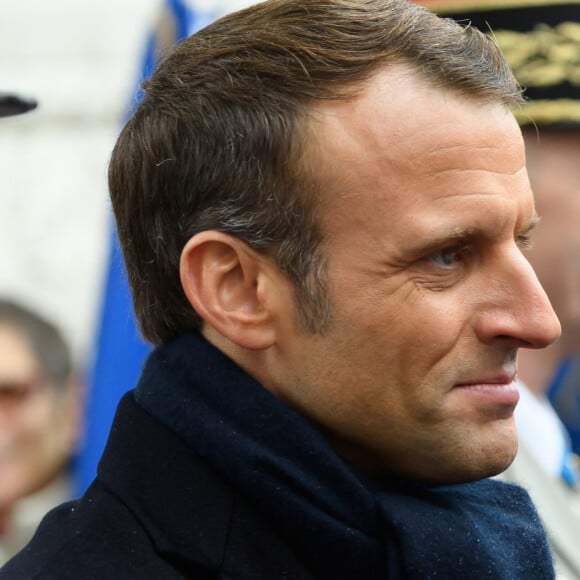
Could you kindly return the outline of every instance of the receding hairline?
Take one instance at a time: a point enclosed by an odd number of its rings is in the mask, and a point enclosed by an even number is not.
[[[318,188],[326,182],[326,177],[321,177],[321,169],[325,167],[324,139],[329,138],[324,134],[330,118],[344,108],[346,113],[345,120],[352,111],[348,111],[348,107],[365,98],[365,94],[370,90],[381,90],[381,87],[373,87],[373,83],[382,77],[381,84],[387,84],[391,78],[394,83],[388,87],[385,98],[397,97],[414,90],[417,85],[422,85],[427,95],[432,94],[447,95],[453,101],[459,101],[475,107],[496,107],[505,111],[506,115],[513,117],[514,125],[517,125],[511,102],[499,96],[483,95],[475,91],[471,91],[435,82],[411,64],[400,60],[394,60],[381,66],[365,79],[349,86],[347,90],[347,96],[311,101],[304,116],[297,125],[301,151],[301,166],[304,171],[305,166],[311,181],[315,179],[315,184]],[[335,124],[344,128],[349,124],[339,122]],[[320,200],[314,199],[314,205]],[[412,109],[408,113],[413,114]]]

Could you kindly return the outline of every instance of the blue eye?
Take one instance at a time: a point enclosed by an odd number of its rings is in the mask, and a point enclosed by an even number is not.
[[[441,266],[446,267],[450,267],[457,261],[459,256],[462,251],[462,247],[454,246],[450,246],[442,249],[434,253],[429,256],[429,260]]]

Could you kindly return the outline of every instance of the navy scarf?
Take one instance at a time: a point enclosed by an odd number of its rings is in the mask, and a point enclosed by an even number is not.
[[[555,578],[543,528],[526,492],[518,487],[492,480],[454,486],[434,487],[399,481],[370,481],[335,453],[320,433],[308,420],[283,403],[197,334],[187,334],[150,354],[135,394],[138,404],[180,436],[267,516],[315,578],[320,580],[429,579],[539,579]]]

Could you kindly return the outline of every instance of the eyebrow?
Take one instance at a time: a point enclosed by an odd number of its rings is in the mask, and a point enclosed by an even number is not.
[[[440,241],[459,239],[462,239],[478,235],[481,231],[479,227],[465,228],[458,227],[446,235],[438,237]],[[516,233],[519,235],[526,235],[536,228],[541,221],[541,217],[535,212],[530,219],[521,230]]]
[[[445,232],[441,232],[438,234],[426,244],[420,247],[414,249],[414,253],[421,254],[427,252],[433,251],[444,246],[449,243],[455,241],[468,240],[480,236],[484,234],[484,229],[477,227],[459,227],[459,226]],[[521,230],[516,232],[516,236],[525,236],[535,229],[541,221],[541,217],[536,213],[534,214]]]
[[[534,214],[528,223],[524,228],[519,234],[520,235],[524,235],[529,233],[539,225],[542,220],[542,218],[536,213],[534,213]]]

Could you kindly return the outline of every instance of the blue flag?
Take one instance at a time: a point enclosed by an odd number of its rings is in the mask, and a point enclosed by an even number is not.
[[[548,396],[558,414],[565,426],[570,437],[573,452],[580,455],[580,357],[570,357],[562,362],[557,371],[548,390]]]

